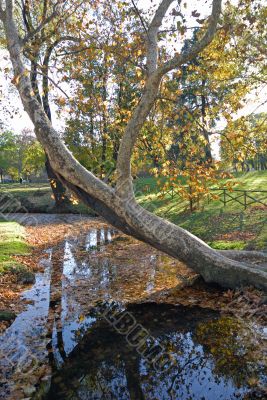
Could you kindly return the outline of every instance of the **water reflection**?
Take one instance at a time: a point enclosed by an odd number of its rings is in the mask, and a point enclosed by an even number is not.
[[[137,322],[141,325],[163,345],[175,365],[166,376],[154,370],[148,361],[127,343],[124,336],[117,333],[99,314],[98,304],[111,304],[114,300],[123,310],[128,302],[140,301],[157,290],[175,287],[179,282],[176,265],[166,257],[135,254],[135,258],[120,252],[127,247],[124,241],[119,239],[116,230],[104,228],[92,229],[85,235],[67,240],[48,252],[48,258],[43,261],[44,273],[37,273],[35,285],[23,296],[32,303],[16,319],[1,338],[0,347],[1,358],[0,367],[2,373],[0,398],[9,399],[29,397],[23,388],[30,376],[32,381],[43,365],[49,364],[53,372],[52,387],[46,399],[134,399],[159,400],[170,399],[227,400],[244,398],[251,380],[264,382],[266,374],[263,363],[259,363],[258,343],[249,338],[254,335],[232,319],[226,320],[206,310],[165,305],[147,304],[128,307]],[[23,365],[26,374],[21,375],[19,365],[23,352],[23,359],[34,357],[38,364],[32,373],[32,366]],[[22,394],[14,396],[12,391],[15,386],[20,388]]]
[[[117,232],[116,230],[112,229],[106,229],[104,228],[100,229],[91,229],[86,237],[85,244],[85,248],[87,251],[97,249],[95,250],[100,250],[102,246],[111,242],[113,237]]]
[[[55,372],[52,381],[52,385],[46,400],[59,399],[158,399],[162,400],[173,399],[181,400],[196,399],[212,400],[216,399],[231,400],[242,398],[248,390],[246,379],[250,376],[255,376],[263,378],[264,370],[253,358],[244,360],[244,352],[238,356],[235,352],[239,339],[234,340],[234,348],[229,346],[228,351],[232,356],[232,361],[228,361],[228,374],[220,368],[221,360],[214,357],[209,346],[202,342],[203,338],[198,330],[201,323],[213,330],[220,319],[213,313],[207,310],[177,306],[149,304],[137,305],[128,308],[138,323],[144,327],[157,339],[169,354],[172,361],[171,367],[166,374],[163,370],[155,370],[152,365],[127,342],[124,336],[119,334],[101,318],[97,318],[94,323],[70,354],[61,369]],[[231,368],[233,363],[240,364],[239,369]],[[230,325],[229,319],[227,327],[228,330]]]

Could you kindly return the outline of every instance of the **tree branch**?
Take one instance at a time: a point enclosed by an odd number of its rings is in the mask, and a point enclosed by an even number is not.
[[[6,5],[5,14],[6,20],[11,19],[13,19],[13,5],[12,0],[6,0]]]
[[[117,193],[123,198],[129,196],[129,192],[133,194],[133,188],[131,174],[131,158],[134,147],[140,131],[144,124],[156,100],[161,80],[166,73],[192,59],[209,44],[215,35],[221,9],[221,0],[213,0],[212,11],[208,28],[202,39],[187,52],[175,57],[161,67],[157,67],[158,59],[158,53],[157,36],[164,17],[173,0],[163,0],[159,6],[150,25],[148,30],[147,53],[147,61],[148,75],[143,94],[127,125],[120,145],[117,162],[117,168],[118,178],[116,188]]]
[[[67,41],[80,42],[80,39],[70,36],[62,36],[62,37],[58,39],[51,45],[46,49],[45,55],[43,61],[42,69],[43,81],[42,79],[43,90],[42,101],[44,109],[46,113],[50,120],[51,120],[51,111],[49,103],[49,98],[48,81],[50,80],[54,85],[56,87],[68,98],[70,97],[67,94],[53,79],[49,77],[49,64],[51,55],[53,51],[57,45],[64,41]]]
[[[191,60],[197,55],[206,47],[207,47],[212,40],[216,32],[217,26],[219,19],[221,11],[221,6],[222,0],[213,0],[212,8],[212,12],[209,20],[209,24],[207,29],[202,39],[194,45],[186,52],[184,52],[175,56],[169,61],[164,64],[159,68],[159,72],[162,76],[172,70]]]
[[[145,32],[147,33],[147,28],[143,19],[134,1],[135,0],[131,0],[133,6],[135,11],[138,16],[143,27]]]
[[[0,20],[3,21],[5,17],[5,12],[3,8],[3,4],[2,0],[0,0]]]
[[[171,4],[175,0],[163,0],[159,6],[151,22],[147,32],[147,65],[148,75],[150,75],[157,69],[158,59],[158,33],[159,29],[162,24],[163,19],[167,11]]]
[[[57,15],[58,17],[58,12],[56,8],[51,14],[42,21],[36,28],[32,30],[23,38],[22,43],[24,45],[37,35],[44,27],[46,25],[52,21]]]

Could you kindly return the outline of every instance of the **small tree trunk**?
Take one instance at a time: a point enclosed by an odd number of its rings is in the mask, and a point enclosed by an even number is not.
[[[206,114],[206,98],[204,92],[206,81],[204,78],[202,81],[203,94],[202,92],[201,99],[201,110],[203,129],[203,137],[204,137],[206,141],[204,149],[205,153],[205,161],[209,163],[211,165],[213,160],[212,159],[211,147],[210,143],[209,136],[207,129]]]
[[[58,178],[51,166],[50,162],[46,154],[46,160],[45,165],[50,185],[52,190],[55,203],[54,209],[58,212],[67,212],[70,204],[70,202],[66,194],[66,189]]]
[[[45,165],[47,174],[53,194],[54,199],[55,203],[55,207],[54,207],[57,212],[63,212],[68,211],[69,206],[70,202],[66,194],[66,190],[59,179],[51,166],[50,162],[46,153],[46,160]],[[48,80],[48,66],[50,55],[52,50],[48,52],[47,57],[45,57],[44,64],[43,87],[43,91],[42,102],[43,108],[49,120],[52,121],[52,117],[49,103]]]

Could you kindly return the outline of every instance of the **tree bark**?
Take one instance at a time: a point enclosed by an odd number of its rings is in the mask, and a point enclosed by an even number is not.
[[[80,189],[65,181],[65,185],[69,187],[82,201],[102,216],[111,224],[123,232],[147,243],[171,256],[184,262],[191,268],[202,276],[205,282],[216,283],[223,287],[233,288],[252,285],[267,292],[267,273],[246,261],[256,261],[267,262],[267,255],[259,252],[217,251],[211,248],[203,241],[181,228],[149,212],[140,206],[136,202],[134,198],[130,200],[125,205],[125,213],[123,217],[119,212],[121,199],[117,199],[115,207],[108,207],[97,199]]]

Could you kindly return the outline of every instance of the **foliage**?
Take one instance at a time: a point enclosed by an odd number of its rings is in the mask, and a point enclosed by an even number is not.
[[[247,325],[244,321],[226,316],[214,321],[198,324],[196,336],[199,343],[204,344],[207,350],[209,350],[214,360],[214,368],[218,376],[228,376],[232,378],[237,386],[241,385],[245,382],[249,385],[253,386],[252,382],[257,383],[256,377],[260,372],[264,375],[266,368],[263,363],[262,369],[257,367],[254,370],[251,366],[256,364],[252,363],[261,357],[261,345],[257,340],[253,334],[249,335]],[[247,351],[242,351],[245,347]]]
[[[25,129],[21,134],[15,134],[14,132],[6,131],[2,131],[0,139],[0,167],[2,172],[1,176],[10,175],[14,179],[18,179],[21,177],[28,178],[32,176],[37,177],[43,172],[44,166],[44,152],[41,146],[33,136],[31,131]]]
[[[104,1],[66,1],[61,11],[55,14],[48,23],[44,19],[55,12],[53,4],[31,0],[23,8],[23,24],[20,16],[21,10],[17,7],[16,15],[22,36],[34,35],[33,39],[26,44],[25,55],[31,65],[31,78],[33,89],[51,119],[50,101],[55,101],[59,114],[66,113],[66,127],[62,133],[66,143],[77,159],[87,168],[103,179],[113,180],[118,151],[122,135],[142,92],[146,71],[145,49],[143,33],[151,13],[129,1],[115,1],[112,8]],[[244,128],[244,121],[233,122],[233,117],[246,103],[248,94],[255,89],[259,89],[266,79],[266,68],[264,54],[266,39],[265,19],[266,10],[261,1],[239,1],[235,4],[226,1],[216,37],[204,51],[177,70],[165,76],[160,87],[159,96],[142,131],[133,156],[133,175],[148,171],[159,178],[158,184],[163,194],[172,188],[178,189],[184,198],[195,203],[199,193],[209,195],[208,187],[222,177],[221,169],[244,162],[244,158],[253,158],[253,152],[261,155],[263,150],[259,150],[264,144],[260,137],[263,127],[259,121],[247,137],[248,127]],[[190,18],[195,21],[196,26],[191,33],[186,21],[186,5],[179,3],[168,18],[167,29],[160,32],[159,62],[164,63],[177,51],[186,52],[199,38],[207,25],[207,20],[200,18],[199,10],[194,10]],[[218,141],[217,135],[221,135],[221,152],[223,156],[223,165],[212,155],[212,141]],[[33,165],[33,157],[28,153],[26,172],[33,167],[35,175],[43,156],[35,145],[37,165]],[[181,175],[190,187],[190,195],[179,187]],[[222,132],[218,132],[218,121],[227,121],[227,129]],[[32,34],[41,20],[41,24],[37,34]],[[170,45],[163,47],[164,40],[169,40]],[[179,50],[178,43],[184,41],[184,46]],[[10,171],[14,175],[18,175],[13,166]],[[57,75],[57,82],[49,77]]]
[[[221,163],[212,155],[212,143],[220,134],[222,149],[226,138],[225,131],[219,132],[217,126],[219,121],[223,120],[227,121],[227,132],[234,125],[233,117],[246,103],[248,94],[261,84],[259,76],[263,77],[265,72],[264,61],[261,56],[256,57],[254,68],[250,67],[252,58],[255,54],[255,48],[266,39],[263,30],[264,8],[255,1],[253,5],[245,2],[234,5],[227,1],[221,22],[221,27],[212,43],[198,56],[176,71],[166,76],[163,80],[157,102],[143,128],[133,156],[133,173],[138,174],[143,171],[149,172],[158,177],[158,185],[163,194],[173,188],[179,190],[182,198],[195,202],[199,194],[209,195],[208,187],[225,175],[220,171],[227,163]],[[60,70],[62,81],[69,83],[72,95],[68,98],[60,96],[57,101],[60,112],[64,111],[68,113],[67,124],[64,134],[65,141],[78,160],[87,168],[93,170],[100,178],[113,179],[110,175],[114,172],[120,140],[123,132],[141,93],[145,71],[144,47],[140,32],[143,28],[142,21],[128,2],[122,6],[119,1],[111,11],[107,5],[102,4],[95,16],[91,16],[88,25],[80,24],[82,41],[68,49],[63,49]],[[206,23],[202,21],[194,31],[191,39],[186,39],[181,51],[185,52],[199,37]],[[231,142],[239,144],[240,152],[246,151],[246,143],[241,144],[238,131],[232,130]],[[175,43],[178,37],[185,38],[185,27],[182,23],[170,36]],[[171,46],[160,51],[160,62],[166,61],[171,55]],[[184,177],[190,187],[190,194],[180,187],[180,177]],[[99,35],[96,41],[92,33],[94,23]],[[227,153],[233,163],[236,155]],[[253,30],[253,43],[247,41],[251,36]],[[161,33],[161,39],[166,38],[166,33]]]
[[[236,170],[241,169],[242,171],[257,170],[267,170],[267,137],[266,133],[267,129],[267,113],[260,113],[258,114],[253,114],[246,117],[242,117],[234,121],[229,122],[224,131],[224,134],[221,141],[221,156],[225,166],[231,166]]]
[[[23,166],[23,170],[22,170],[25,175],[32,175],[37,176],[42,172],[43,172],[45,160],[45,154],[39,142],[35,140],[25,149],[24,155]]]

